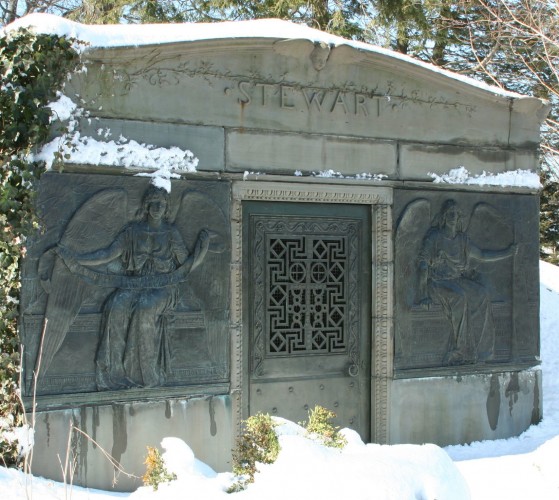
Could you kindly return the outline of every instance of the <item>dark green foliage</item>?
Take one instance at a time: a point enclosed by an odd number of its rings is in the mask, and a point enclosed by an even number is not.
[[[145,23],[163,23],[184,22],[195,19],[196,11],[188,4],[194,4],[198,2],[165,0],[137,0],[133,1],[123,0],[83,0],[65,13],[66,17],[87,24]]]
[[[187,12],[182,12],[177,2],[156,0],[141,0],[133,5],[130,10],[130,14],[137,16],[141,23],[157,23],[166,22],[168,23],[183,22],[188,21]]]
[[[17,153],[43,141],[48,137],[51,112],[45,105],[56,99],[56,92],[61,86],[69,70],[75,67],[78,56],[67,39],[48,35],[36,35],[24,30],[10,32],[0,39],[0,60],[2,75],[2,91],[0,95],[1,123],[3,132],[0,138],[0,150],[3,155]]]
[[[27,159],[27,155],[36,147],[45,142],[49,135],[51,111],[47,104],[56,99],[56,91],[61,88],[68,73],[76,67],[79,57],[68,39],[49,35],[36,35],[24,29],[0,36],[0,69],[2,77],[0,91],[0,229],[0,364],[0,417],[13,419],[15,425],[21,424],[22,416],[17,390],[19,382],[19,344],[17,334],[17,322],[20,284],[20,261],[26,250],[25,244],[27,237],[38,226],[33,207],[33,189],[41,174],[42,166]],[[1,459],[8,464],[14,464],[16,460],[14,448],[0,444]]]
[[[254,477],[257,471],[256,462],[267,464],[274,463],[279,453],[280,449],[279,441],[274,429],[276,425],[269,414],[258,413],[243,422],[243,431],[237,442],[236,448],[233,453],[233,471],[235,475],[239,477],[238,481],[230,487],[229,492],[234,492],[242,490],[246,488],[248,484],[254,482]]]
[[[365,12],[365,8],[362,2],[355,0],[346,0],[333,2],[325,0],[266,0],[259,2],[248,2],[241,0],[204,0],[197,3],[203,11],[207,12],[212,19],[222,19],[226,18],[239,20],[250,19],[277,18],[302,23],[314,28],[349,38],[362,39],[363,28],[360,24],[359,16]]]
[[[363,39],[363,16],[366,12],[366,3],[356,0],[342,0],[333,2],[324,0],[266,0],[255,2],[240,0],[83,0],[71,8],[67,8],[64,15],[69,18],[82,22],[99,24],[124,22],[131,23],[141,23],[182,22],[190,21],[205,22],[274,18],[289,20],[305,24],[311,27],[349,38]],[[64,8],[64,1],[57,6]]]
[[[542,170],[540,177],[543,188],[541,192],[540,205],[540,254],[541,258],[556,265],[559,264],[559,183],[557,178],[548,170]]]

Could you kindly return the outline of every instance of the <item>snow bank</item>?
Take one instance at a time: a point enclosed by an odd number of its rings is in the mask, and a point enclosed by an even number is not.
[[[18,454],[21,457],[27,457],[34,445],[34,429],[28,425],[24,425],[17,427],[13,427],[11,422],[8,419],[0,418],[0,442],[4,441],[8,443],[16,445]]]
[[[181,439],[169,437],[164,439],[161,444],[165,451],[162,457],[168,470],[177,474],[177,480],[161,484],[156,492],[150,487],[141,487],[131,494],[121,494],[71,487],[71,498],[75,500],[114,498],[174,500],[178,498],[190,498],[204,500],[283,500],[304,499],[338,500],[342,498],[397,500],[414,500],[419,498],[445,500],[466,500],[470,498],[468,486],[458,470],[443,449],[433,445],[401,445],[397,446],[365,445],[354,431],[343,429],[349,444],[342,450],[327,447],[308,438],[305,429],[284,419],[276,419],[281,450],[276,463],[269,465],[259,464],[255,482],[239,493],[229,494],[225,492],[235,479],[231,473],[216,474],[211,468],[195,459],[191,449]],[[32,497],[38,499],[63,498],[69,491],[63,484],[23,475],[19,470],[0,468],[0,498],[23,500],[29,491],[25,484],[31,484]]]
[[[342,498],[397,500],[413,500],[419,498],[446,500],[465,500],[470,498],[467,484],[446,453],[435,445],[407,445],[395,446],[365,445],[354,431],[343,429],[349,444],[342,450],[326,447],[308,438],[305,429],[294,423],[280,418],[275,418],[281,449],[277,461],[272,465],[259,464],[254,483],[245,490],[231,496],[224,492],[234,479],[231,473],[212,474],[196,465],[193,453],[185,443],[176,438],[165,438],[161,445],[167,450],[163,456],[168,470],[176,473],[179,480],[160,486],[156,495],[148,488],[141,488],[129,496],[134,500],[155,497],[165,499],[173,499],[181,497],[209,500],[221,498],[235,499],[274,500],[313,498],[324,500],[338,500]]]
[[[260,466],[255,483],[238,498],[271,499],[305,498],[338,499],[343,498],[397,500],[418,499],[416,498],[458,500],[470,498],[467,484],[444,450],[434,445],[404,445],[388,446],[373,444],[365,445],[354,431],[347,429],[342,430],[349,443],[344,449],[328,448],[307,438],[305,429],[282,419],[275,419],[282,424],[278,429],[281,451],[275,464]]]
[[[457,463],[458,467],[470,485],[472,498],[481,500],[490,499],[525,500],[525,499],[552,500],[559,498],[559,481],[557,477],[557,456],[559,456],[559,436],[556,436],[531,453],[515,453],[492,458],[485,458]],[[515,440],[522,441],[522,436]]]

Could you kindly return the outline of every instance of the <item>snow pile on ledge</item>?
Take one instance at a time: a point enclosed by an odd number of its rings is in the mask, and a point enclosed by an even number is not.
[[[330,169],[326,170],[317,172],[312,172],[312,176],[322,178],[335,178],[346,179],[369,180],[373,180],[378,181],[389,178],[384,174],[372,174],[366,172],[354,175],[350,175],[348,176]],[[302,175],[300,171],[296,171],[295,176]]]
[[[57,91],[58,100],[50,103],[46,106],[52,110],[51,122],[56,120],[61,121],[65,121],[70,120],[77,111],[77,105],[68,97]]]
[[[519,170],[505,172],[497,174],[489,174],[485,172],[479,175],[471,175],[469,171],[463,166],[450,170],[448,174],[440,175],[433,173],[428,174],[434,179],[433,183],[461,184],[487,186],[525,187],[537,189],[541,188],[540,180],[538,174],[529,170]]]
[[[34,156],[34,160],[46,162],[47,168],[51,168],[56,153],[60,153],[64,158],[68,154],[72,163],[92,165],[115,166],[138,170],[160,168],[170,169],[185,172],[195,172],[198,161],[190,150],[183,150],[177,147],[165,148],[158,147],[122,138],[117,141],[112,140],[107,142],[97,140],[91,137],[82,136],[77,132],[71,137],[69,143],[67,138],[57,138],[44,146],[39,154]]]
[[[195,172],[199,161],[190,150],[184,150],[177,147],[165,148],[137,142],[121,136],[118,140],[101,141],[90,136],[82,136],[78,130],[78,118],[88,116],[69,98],[58,91],[56,101],[49,104],[55,120],[67,121],[68,132],[44,145],[31,159],[38,161],[44,161],[49,170],[57,158],[66,160],[76,164],[111,166],[127,168],[133,170],[149,170],[152,172],[136,174],[152,177],[151,183],[170,192],[171,188],[170,178],[180,178],[179,172]],[[107,138],[111,135],[110,130],[99,129],[98,134],[103,137]]]

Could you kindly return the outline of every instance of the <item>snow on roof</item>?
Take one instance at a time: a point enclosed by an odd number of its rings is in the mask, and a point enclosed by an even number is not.
[[[140,24],[98,25],[84,25],[54,15],[36,13],[20,18],[0,31],[0,37],[7,32],[21,28],[28,28],[38,33],[53,34],[71,37],[87,42],[90,48],[103,48],[161,44],[192,41],[237,38],[306,39],[312,42],[323,42],[335,47],[343,45],[392,58],[420,67],[466,84],[506,98],[522,98],[522,95],[495,87],[462,75],[457,74],[411,57],[382,47],[346,39],[314,29],[304,25],[277,19],[266,19],[246,21],[233,21],[214,23]]]

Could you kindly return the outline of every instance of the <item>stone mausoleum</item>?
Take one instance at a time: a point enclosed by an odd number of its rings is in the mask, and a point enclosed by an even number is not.
[[[200,458],[218,470],[230,470],[231,452],[243,418],[261,411],[300,422],[317,403],[337,412],[337,425],[355,429],[365,441],[386,444],[431,442],[444,445],[519,435],[542,415],[541,372],[539,368],[538,188],[521,183],[507,187],[497,180],[520,170],[538,172],[539,127],[548,109],[540,100],[502,91],[387,51],[279,21],[167,27],[188,41],[138,44],[144,26],[123,27],[130,43],[93,43],[83,56],[87,70],[73,76],[64,93],[87,111],[78,125],[81,135],[97,141],[135,141],[156,147],[189,149],[199,161],[195,172],[183,172],[164,189],[155,187],[153,177],[137,176],[161,168],[155,163],[148,169],[130,162],[119,166],[87,165],[73,159],[43,175],[37,202],[47,230],[31,244],[25,264],[20,325],[25,351],[25,400],[29,403],[36,392],[36,440],[33,465],[34,473],[60,479],[59,455],[64,458],[71,426],[70,450],[77,458],[75,483],[109,489],[115,469],[100,450],[105,450],[128,471],[141,476],[147,446],[157,446],[165,435],[183,438]],[[487,184],[433,181],[462,166],[472,178],[486,173]],[[127,491],[138,484],[121,474],[117,488]],[[96,28],[73,25],[78,35],[95,33]]]

